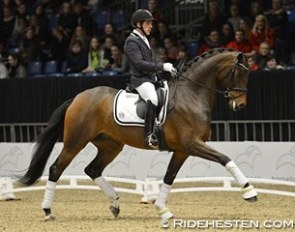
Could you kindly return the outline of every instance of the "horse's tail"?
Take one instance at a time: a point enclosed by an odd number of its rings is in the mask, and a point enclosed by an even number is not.
[[[48,125],[44,131],[37,139],[37,143],[34,149],[33,156],[28,169],[25,175],[19,178],[20,182],[25,185],[30,185],[34,184],[36,180],[40,178],[42,174],[48,159],[54,146],[58,139],[62,136],[64,123],[65,114],[70,104],[72,103],[73,99],[69,99],[57,108],[52,115],[48,123]]]

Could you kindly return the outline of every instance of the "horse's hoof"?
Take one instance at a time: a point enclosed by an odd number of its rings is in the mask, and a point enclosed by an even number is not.
[[[111,211],[115,218],[117,218],[120,212],[120,208],[119,207],[115,207],[111,205],[110,207],[110,211]]]
[[[46,215],[44,219],[44,221],[53,221],[57,218],[51,214],[47,215]]]
[[[166,208],[160,209],[160,208],[156,206],[156,211],[157,209],[159,216],[160,214],[161,219],[164,220],[164,219],[167,220],[172,218],[175,216],[168,210],[170,209]]]
[[[258,200],[257,196],[257,192],[256,191],[252,185],[247,186],[249,187],[243,188],[240,190],[242,191],[244,200],[245,200],[252,203],[256,202]]]
[[[248,201],[246,202],[254,203],[258,201],[258,197],[256,196],[252,197],[244,200]]]

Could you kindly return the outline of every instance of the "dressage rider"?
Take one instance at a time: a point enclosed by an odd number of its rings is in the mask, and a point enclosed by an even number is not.
[[[125,41],[124,50],[130,64],[130,71],[131,75],[130,80],[130,88],[135,89],[146,102],[145,129],[145,146],[148,148],[157,148],[158,140],[154,132],[156,113],[156,108],[158,104],[158,99],[155,87],[155,84],[158,80],[157,72],[162,71],[166,71],[172,73],[170,74],[175,76],[176,70],[171,63],[160,63],[155,61],[154,54],[147,38],[150,35],[153,28],[153,23],[154,19],[151,13],[148,10],[140,9],[132,14],[131,23],[134,29]]]

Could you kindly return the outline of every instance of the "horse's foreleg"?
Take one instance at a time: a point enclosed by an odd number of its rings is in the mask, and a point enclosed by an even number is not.
[[[172,187],[173,182],[179,170],[185,161],[187,157],[188,156],[184,154],[179,152],[174,152],[168,166],[166,173],[164,177],[164,182],[161,186],[160,191],[157,198],[155,202],[155,207],[162,219],[169,219],[173,217],[173,215],[166,206],[167,199]]]
[[[82,148],[80,149],[71,149],[64,147],[61,153],[54,163],[52,165],[49,170],[49,177],[47,182],[44,196],[43,201],[41,205],[45,213],[45,220],[51,220],[55,219],[51,212],[51,208],[56,188],[56,183],[65,169]]]
[[[209,147],[209,146],[202,142],[201,142],[194,146],[190,146],[190,151],[189,151],[191,155],[198,156],[211,161],[217,162],[223,165],[236,181],[238,184],[242,189],[241,190],[243,194],[243,198],[248,201],[253,202],[257,201],[257,193],[253,186],[249,184],[248,180],[236,164],[230,158],[223,154]]]
[[[121,144],[111,140],[101,140],[103,139],[93,142],[96,146],[98,150],[97,154],[93,161],[85,168],[85,172],[100,188],[104,192],[111,202],[110,209],[113,215],[116,217],[120,214],[119,194],[115,190],[112,185],[101,176],[103,171],[108,164],[116,157],[123,148],[123,144]]]

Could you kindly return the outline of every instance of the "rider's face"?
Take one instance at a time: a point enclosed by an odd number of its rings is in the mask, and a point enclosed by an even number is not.
[[[147,35],[150,35],[153,28],[153,22],[151,21],[144,21],[142,25],[142,28]]]

